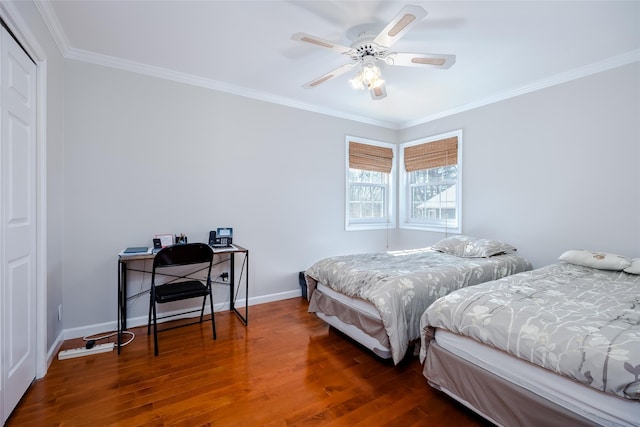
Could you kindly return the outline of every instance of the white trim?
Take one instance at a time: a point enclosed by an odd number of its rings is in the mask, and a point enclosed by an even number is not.
[[[36,102],[37,118],[37,174],[38,199],[37,206],[37,249],[38,253],[37,276],[37,309],[40,316],[37,320],[37,332],[43,335],[38,344],[36,371],[37,378],[44,377],[50,364],[45,358],[45,353],[48,327],[47,322],[47,280],[48,274],[47,229],[47,202],[47,147],[46,140],[47,118],[47,60],[37,62]]]
[[[462,234],[462,216],[463,192],[462,183],[463,165],[462,161],[463,129],[456,130],[399,144],[398,149],[399,153],[398,158],[398,173],[399,177],[398,204],[399,229],[406,229],[426,231],[443,232],[454,234]],[[456,200],[457,222],[457,227],[452,228],[442,227],[437,227],[431,224],[425,224],[409,221],[409,214],[411,210],[409,206],[409,198],[407,192],[408,185],[407,178],[407,174],[403,167],[404,163],[404,148],[416,145],[453,137],[458,137],[458,152],[457,165],[458,163],[456,190],[457,194]]]
[[[47,203],[46,135],[47,123],[47,57],[36,37],[13,4],[9,2],[0,2],[0,16],[35,63],[37,68],[36,96],[37,122],[36,150],[37,162],[37,206],[36,219],[37,223],[36,242],[37,247],[36,300],[36,377],[41,378],[45,375],[50,362],[47,361]]]
[[[396,130],[402,130],[443,118],[550,87],[640,61],[640,49],[632,51],[591,64],[551,76],[534,82],[492,95],[458,107],[404,123],[397,123],[374,119],[306,103],[272,94],[193,75],[131,61],[74,48],[69,48],[62,54],[67,58],[95,64],[140,74],[156,77],[231,94],[312,112]]]
[[[56,338],[56,339],[53,344],[48,350],[47,355],[47,365],[50,366],[50,365],[57,356],[57,354],[61,348],[63,343],[64,343],[64,330],[60,332],[60,333]]]
[[[154,66],[79,49],[71,47],[54,10],[49,0],[35,2],[37,8],[52,35],[58,48],[63,56],[67,58],[112,68],[159,78],[232,94],[249,98],[277,104],[294,108],[388,128],[398,128],[394,123],[364,117],[300,102],[295,100],[218,81]]]
[[[88,336],[116,331],[117,327],[116,321],[99,323],[80,327],[65,329],[61,334],[57,342],[61,344],[65,340],[73,339]],[[252,306],[277,301],[301,297],[301,289],[249,298],[249,306]],[[132,317],[127,319],[127,324],[128,328],[133,328],[147,325],[148,318],[145,316]],[[216,315],[220,312],[229,311],[229,302],[220,303],[213,305]],[[235,306],[240,310],[244,309],[245,299],[238,299]],[[171,312],[162,313],[162,315],[171,315],[180,314],[184,309]],[[173,317],[172,320],[193,316],[193,314]],[[251,312],[246,313],[248,321],[251,322]],[[208,304],[204,314],[211,314]],[[55,350],[54,355],[61,346],[54,346]]]
[[[378,126],[394,128],[394,124],[365,117],[359,116],[300,102],[295,100],[219,81],[136,62],[90,52],[74,48],[70,48],[65,54],[66,58],[140,74],[164,79],[253,99],[281,105],[297,109],[304,110]]]
[[[43,19],[61,54],[63,57],[70,48],[68,40],[53,8],[50,1],[47,0],[43,1],[34,1],[34,4]]]
[[[496,94],[478,100],[458,107],[404,123],[397,123],[374,119],[314,105],[287,98],[185,73],[178,72],[171,70],[69,47],[63,54],[66,58],[164,79],[249,98],[294,108],[396,130],[406,129],[442,118],[478,108],[529,93],[636,62],[640,61],[640,49],[636,50],[568,71]]]
[[[308,111],[397,130],[407,129],[415,126],[526,94],[591,75],[640,61],[640,49],[632,51],[591,64],[554,75],[534,82],[492,95],[458,107],[404,123],[397,123],[374,119],[305,103],[267,93],[201,77],[113,57],[74,48],[67,48],[62,54],[67,58],[165,79],[263,101]],[[46,22],[49,18],[43,16]]]
[[[300,102],[289,98],[282,97],[211,79],[136,62],[74,48],[68,48],[64,54],[66,58],[85,62],[139,74],[146,75],[226,93],[308,111],[389,128],[396,128],[396,124],[351,114],[336,110]]]
[[[561,73],[506,91],[448,110],[419,119],[407,122],[398,126],[399,129],[405,129],[456,114],[471,110],[508,99],[564,83],[626,65],[640,61],[640,49],[638,49],[591,64]]]

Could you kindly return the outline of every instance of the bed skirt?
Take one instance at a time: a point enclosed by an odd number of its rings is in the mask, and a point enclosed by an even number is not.
[[[387,333],[381,318],[373,304],[366,301],[342,295],[319,283],[310,301],[308,311],[315,313],[321,318],[332,326],[364,345],[382,358],[391,358],[390,346]]]
[[[596,426],[601,425],[582,417],[565,408],[535,394],[445,350],[433,340],[429,346],[423,372],[431,386],[442,391],[498,426],[524,426],[543,425],[547,427],[586,426]]]

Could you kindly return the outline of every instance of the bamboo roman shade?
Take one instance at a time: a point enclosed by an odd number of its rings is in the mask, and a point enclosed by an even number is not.
[[[387,173],[391,173],[393,158],[393,152],[391,148],[365,144],[351,141],[349,143],[349,167],[356,169]]]
[[[404,160],[406,172],[410,172],[438,167],[453,165],[457,164],[458,142],[457,136],[408,147],[404,148]]]

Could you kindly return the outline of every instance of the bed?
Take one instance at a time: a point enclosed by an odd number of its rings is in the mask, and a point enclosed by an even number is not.
[[[413,342],[418,342],[420,338],[419,321],[422,314],[430,303],[456,289],[480,283],[531,269],[531,264],[517,253],[513,246],[500,241],[463,236],[454,236],[442,240],[432,247],[410,250],[348,255],[327,258],[317,262],[305,271],[310,312],[314,313],[327,323],[355,340],[382,358],[391,359],[396,365],[402,360]]]
[[[422,315],[420,360],[424,363],[423,372],[430,385],[441,390],[497,425],[514,426],[539,425],[551,426],[582,425],[639,426],[640,420],[640,259],[632,260],[613,254],[572,249],[564,253],[558,262],[541,268],[453,292],[433,303]]]

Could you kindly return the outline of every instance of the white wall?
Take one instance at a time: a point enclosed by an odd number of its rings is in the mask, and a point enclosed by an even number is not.
[[[250,298],[299,295],[297,272],[305,269],[319,258],[339,253],[384,250],[387,239],[386,231],[344,232],[344,140],[346,134],[394,142],[395,131],[158,79],[70,60],[66,64],[64,178],[64,329],[115,321],[116,310],[117,254],[125,246],[150,245],[155,233],[186,233],[190,241],[207,241],[209,230],[220,225],[234,227],[234,241],[250,249]],[[133,306],[131,316],[146,316],[148,300],[144,297]],[[228,298],[223,291],[216,294],[216,304]]]
[[[127,245],[150,245],[154,233],[186,233],[192,241],[206,241],[208,230],[217,226],[233,226],[236,241],[251,250],[250,297],[256,302],[295,295],[299,291],[296,274],[322,257],[344,253],[381,250],[389,248],[427,246],[442,238],[442,234],[406,231],[345,232],[343,222],[344,188],[344,138],[346,134],[388,141],[407,141],[460,128],[464,129],[464,233],[514,243],[537,267],[555,261],[560,253],[570,248],[589,248],[640,257],[640,178],[637,166],[640,155],[639,64],[630,65],[400,131],[399,132],[70,60],[66,61],[64,176],[64,282],[65,330],[116,321],[116,253]],[[134,304],[131,316],[145,316],[147,300],[143,299]],[[224,302],[226,293],[218,292],[215,302]]]
[[[474,236],[501,239],[513,244],[537,267],[554,262],[561,253],[569,249],[589,249],[612,252],[632,257],[640,257],[640,175],[638,167],[640,156],[640,64],[636,63],[434,121],[401,132],[400,142],[457,129],[464,130],[463,163],[463,232]],[[436,242],[442,236],[432,233],[400,232],[400,245],[419,246]]]

